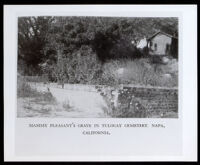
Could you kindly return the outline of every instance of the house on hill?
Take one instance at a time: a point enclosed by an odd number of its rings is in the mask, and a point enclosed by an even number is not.
[[[178,51],[178,38],[169,34],[159,31],[147,39],[147,45],[149,52],[150,55],[171,55],[177,57]]]

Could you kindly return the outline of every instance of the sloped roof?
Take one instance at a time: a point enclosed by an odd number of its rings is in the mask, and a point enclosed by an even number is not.
[[[153,35],[148,38],[147,39],[147,40],[151,40],[153,38],[157,35],[161,33],[162,34],[168,36],[168,37],[178,39],[177,37],[171,35],[161,31],[159,31],[153,34]]]

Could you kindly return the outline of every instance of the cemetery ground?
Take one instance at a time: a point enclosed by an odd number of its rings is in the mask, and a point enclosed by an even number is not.
[[[19,97],[17,102],[18,104],[18,117],[49,117],[47,118],[55,117],[70,117],[83,118],[88,117],[86,118],[95,117],[108,117],[108,116],[102,109],[103,107],[104,111],[107,107],[108,108],[105,102],[99,93],[95,92],[84,91],[76,90],[71,89],[71,90],[64,89],[57,87],[51,87],[49,86],[50,91],[47,90],[47,86],[39,83],[35,84],[29,86],[38,94],[31,95],[27,97]]]
[[[81,84],[76,85],[70,84],[66,84],[64,89],[56,83],[52,83],[46,84],[39,82],[27,82],[22,76],[18,76],[18,86],[17,109],[17,117],[37,117],[41,118],[46,117],[51,118],[99,118],[122,117],[131,117],[136,118],[140,117],[161,118],[161,117],[176,118],[178,117],[178,111],[170,111],[163,113],[156,113],[148,114],[148,116],[142,116],[139,114],[130,112],[128,109],[119,116],[113,115],[114,114],[109,112],[115,110],[112,105],[111,107],[111,102],[102,95],[102,91],[99,92],[95,85]],[[172,61],[164,65],[154,65],[150,63],[145,59],[141,59],[134,62],[130,62],[125,63],[121,62],[121,65],[116,67],[111,67],[115,65],[110,65],[110,72],[114,73],[115,76],[126,81],[128,85],[136,86],[141,85],[148,87],[156,86],[172,88],[177,87],[178,64],[176,61]],[[137,104],[142,103],[139,106],[143,107],[144,100],[132,100],[130,104],[134,103]],[[170,95],[168,100],[173,100]],[[156,66],[157,71],[155,74],[155,66]],[[146,96],[146,93],[141,94]],[[174,105],[169,105],[169,108]],[[148,85],[150,81],[152,84]],[[149,101],[155,101],[154,99]],[[175,102],[178,104],[175,99],[174,103]]]

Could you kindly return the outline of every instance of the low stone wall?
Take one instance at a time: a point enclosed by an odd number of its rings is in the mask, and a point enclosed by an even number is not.
[[[107,111],[108,115],[119,118],[129,118],[127,117],[134,118],[178,118],[178,91],[175,87],[174,89],[168,88],[156,87],[152,87],[144,86],[146,87],[138,86],[121,86],[115,87],[100,85],[69,84],[65,84],[63,89],[72,90],[92,92],[99,92],[103,97],[105,101],[109,108]],[[30,83],[32,87],[37,87],[38,90],[45,90],[49,87],[62,88],[61,86],[56,83],[45,84],[41,83]]]
[[[69,90],[84,91],[91,92],[95,92],[97,91],[95,87],[95,85],[78,84],[64,84],[63,88],[61,87],[63,86],[57,83],[40,83],[32,82],[28,82],[28,85],[29,83],[32,87],[36,88],[41,87],[46,87],[47,90],[47,87],[51,87],[64,89]]]
[[[149,118],[177,118],[178,116],[178,90],[176,89],[165,88],[153,87],[120,87],[116,88],[108,87],[97,86],[98,90],[104,98],[109,106],[111,110],[109,113],[114,117],[122,117]]]

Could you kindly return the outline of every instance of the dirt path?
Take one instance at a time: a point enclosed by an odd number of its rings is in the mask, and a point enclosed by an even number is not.
[[[105,109],[106,111],[107,106],[101,95],[99,93],[95,92],[80,91],[63,89],[56,88],[50,87],[50,91],[57,101],[63,104],[65,104],[69,106],[74,108],[75,110],[68,113],[70,117],[106,117],[106,115],[104,112]]]
[[[51,86],[48,87],[51,93],[55,98],[59,105],[60,109],[64,109],[61,111],[57,111],[53,113],[57,116],[64,117],[88,118],[97,117],[101,117],[105,118],[106,117],[110,117],[104,112],[106,112],[108,108],[102,96],[97,92],[84,90],[78,89],[79,90],[74,89],[70,90],[71,89],[64,89]],[[34,85],[32,84],[31,86],[41,92],[43,92],[47,91],[47,86],[43,85]]]

